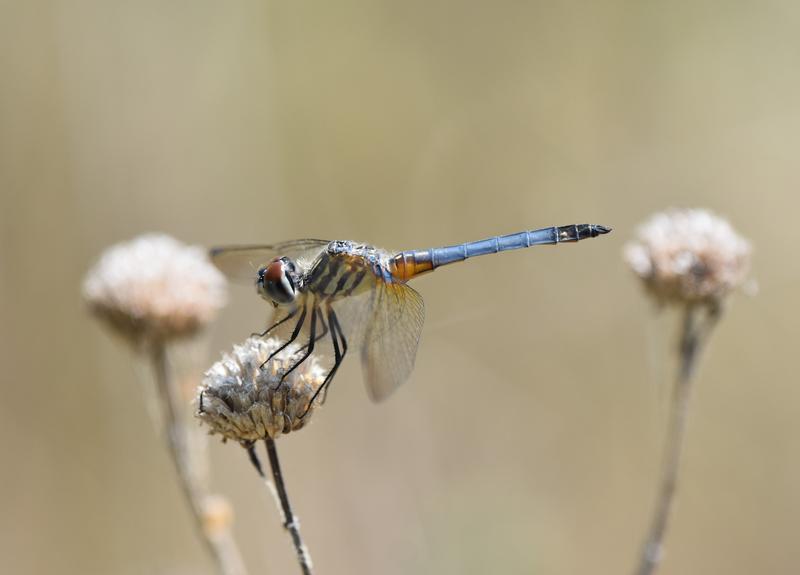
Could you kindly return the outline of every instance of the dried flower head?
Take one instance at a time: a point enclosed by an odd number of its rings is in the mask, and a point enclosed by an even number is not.
[[[629,266],[640,277],[651,294],[660,302],[677,302],[718,304],[729,293],[743,284],[749,271],[751,248],[750,243],[738,234],[727,221],[704,209],[676,209],[654,215],[638,229],[637,238],[626,246],[624,256]]]
[[[282,375],[299,359],[297,345],[289,346],[261,368],[271,353],[279,347],[280,341],[274,338],[265,339],[252,336],[242,344],[234,346],[232,353],[227,354],[210,368],[198,390],[197,404],[198,410],[197,416],[211,428],[211,433],[217,433],[223,436],[223,440],[232,439],[246,445],[260,439],[271,438],[300,429],[309,421],[314,409],[319,405],[319,397],[310,405],[311,399],[324,381],[325,373],[314,356],[306,360],[281,382]]]
[[[149,234],[109,248],[86,276],[83,288],[84,297],[95,314],[106,321],[121,334],[135,341],[149,337],[166,339],[191,335],[214,318],[218,310],[226,304],[227,290],[225,278],[209,261],[205,250],[200,247],[188,246],[168,236],[160,234]]]

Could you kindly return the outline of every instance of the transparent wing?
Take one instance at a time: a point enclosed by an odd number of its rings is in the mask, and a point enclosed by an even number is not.
[[[210,256],[215,266],[219,269],[230,279],[242,282],[252,283],[255,279],[257,270],[263,265],[280,256],[286,256],[294,260],[315,256],[329,244],[329,240],[311,239],[302,239],[269,245],[243,245],[219,247],[210,249]]]
[[[362,368],[369,395],[374,402],[382,401],[407,380],[413,370],[419,341],[424,321],[424,303],[421,295],[412,288],[404,284],[386,284],[378,282],[371,320],[367,322],[361,349]]]
[[[341,306],[335,308],[339,317],[344,317],[344,332],[351,350],[360,346],[362,369],[368,393],[371,399],[376,402],[382,401],[407,380],[413,369],[419,340],[424,320],[424,303],[420,294],[406,284],[387,284],[377,280],[373,289],[355,298],[347,298],[339,302]]]

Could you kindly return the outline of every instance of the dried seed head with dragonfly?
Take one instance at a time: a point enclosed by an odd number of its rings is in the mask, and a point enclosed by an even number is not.
[[[274,322],[260,336],[266,337],[277,330],[287,330],[287,338],[263,364],[299,339],[306,343],[298,350],[295,364],[283,373],[282,378],[286,377],[313,353],[318,342],[327,336],[331,341],[335,361],[316,394],[326,390],[350,348],[359,349],[366,386],[371,399],[381,402],[408,378],[413,368],[419,339],[424,320],[424,305],[421,295],[406,283],[415,277],[443,266],[477,256],[534,246],[573,242],[609,233],[611,228],[592,224],[578,224],[527,231],[456,245],[422,250],[404,251],[394,254],[375,247],[350,241],[305,239],[264,246],[247,245],[216,248],[211,251],[212,261],[231,278],[254,281],[259,294],[277,308]]]

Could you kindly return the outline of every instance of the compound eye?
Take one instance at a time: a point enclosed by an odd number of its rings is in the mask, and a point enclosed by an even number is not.
[[[281,259],[276,259],[263,269],[263,275],[259,271],[259,280],[263,282],[264,288],[267,295],[276,303],[281,304],[285,304],[293,302],[295,298],[295,287],[285,261]]]

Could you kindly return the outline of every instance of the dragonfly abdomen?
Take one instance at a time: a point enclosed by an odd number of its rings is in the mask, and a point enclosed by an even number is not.
[[[611,232],[610,228],[604,226],[591,224],[577,224],[567,226],[551,227],[494,237],[467,243],[424,250],[403,251],[397,254],[390,260],[390,270],[396,279],[406,281],[425,272],[432,271],[438,267],[465,260],[473,257],[534,246],[573,242],[594,237]]]

